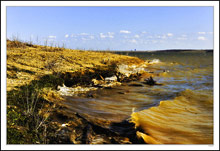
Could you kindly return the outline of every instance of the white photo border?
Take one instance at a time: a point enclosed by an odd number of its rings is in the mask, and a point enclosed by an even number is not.
[[[1,1],[1,146],[3,150],[65,150],[124,150],[219,150],[219,2],[217,1]],[[12,145],[6,144],[6,27],[7,29],[6,20],[6,10],[7,6],[69,6],[124,6],[142,6],[140,7],[149,6],[209,6],[214,7],[214,52],[214,100],[214,136],[214,145],[151,145],[147,144],[141,145],[83,145],[57,145],[59,144],[51,145]]]

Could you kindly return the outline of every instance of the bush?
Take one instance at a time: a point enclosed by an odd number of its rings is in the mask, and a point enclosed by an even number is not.
[[[22,86],[16,90],[14,90],[7,92],[7,144],[30,144],[43,143],[47,143],[47,136],[46,138],[47,133],[46,129],[47,125],[50,120],[49,114],[52,110],[52,103],[47,102],[46,100],[42,98],[42,88],[48,87],[49,88],[55,88],[58,84],[63,82],[55,75],[46,75],[39,79],[41,80],[36,80],[32,81],[29,85]]]

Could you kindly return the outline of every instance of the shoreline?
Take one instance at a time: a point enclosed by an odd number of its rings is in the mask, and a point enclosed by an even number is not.
[[[105,143],[116,144],[144,143],[143,140],[137,138],[135,129],[133,124],[123,120],[122,123],[113,123],[112,128],[116,125],[127,126],[132,133],[127,134],[118,132],[103,128],[86,120],[77,113],[70,115],[61,108],[68,108],[61,102],[65,100],[61,95],[73,95],[73,93],[80,94],[95,90],[102,88],[111,88],[120,85],[124,82],[133,81],[139,79],[144,74],[149,77],[150,74],[143,70],[149,63],[135,57],[126,56],[103,52],[87,52],[76,50],[72,50],[60,48],[53,48],[33,45],[32,46],[17,42],[18,47],[14,47],[10,46],[7,51],[7,95],[8,99],[7,104],[7,131],[8,136],[7,140],[9,144],[46,144],[61,143],[90,144],[101,144]],[[100,134],[98,129],[102,129]]]
[[[158,59],[146,60],[145,61],[135,57],[131,57],[105,52],[89,52],[59,48],[55,48],[39,46],[26,46],[8,49],[7,54],[7,103],[7,137],[8,144],[149,144],[163,144],[178,143],[182,144],[193,143],[202,143],[211,142],[212,130],[211,117],[212,99],[209,100],[205,94],[200,94],[189,89],[172,94],[169,98],[162,99],[163,95],[160,96],[161,91],[157,92],[157,87],[153,90],[147,88],[144,92],[158,94],[161,100],[159,104],[153,104],[148,108],[138,111],[134,108],[128,108],[119,97],[123,97],[125,102],[130,101],[128,93],[131,94],[138,88],[142,87],[146,88],[152,85],[161,85],[163,89],[166,82],[157,83],[153,78],[160,76],[166,76],[173,68],[164,69],[165,64]],[[204,121],[195,121],[208,126],[204,128],[206,133],[198,133],[198,136],[203,135],[206,139],[202,140],[194,134],[199,130],[190,127],[196,122],[188,122],[188,127],[184,128],[185,120],[191,121],[195,120],[195,114],[208,119]],[[179,139],[169,140],[167,137],[160,137],[157,132],[161,133],[165,136],[169,135],[169,131],[174,131],[173,138],[179,134]],[[201,95],[206,103],[204,107],[198,104],[198,100]],[[183,128],[187,134],[195,137],[182,136]],[[109,101],[118,100],[109,108]],[[178,63],[170,61],[170,65],[175,67]],[[162,67],[158,73],[156,70],[158,65]],[[168,117],[173,120],[163,122]],[[175,123],[178,118],[183,119],[177,123]],[[135,98],[131,101],[138,101],[135,95]],[[105,100],[106,95],[111,98]],[[122,112],[118,109],[124,107]],[[202,111],[207,109],[207,114]],[[180,141],[183,139],[187,139],[187,141]],[[10,85],[11,80],[14,85]],[[186,113],[186,117],[181,115]],[[162,128],[163,132],[159,132]]]

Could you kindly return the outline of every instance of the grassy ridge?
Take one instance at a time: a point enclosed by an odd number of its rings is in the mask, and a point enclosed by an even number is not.
[[[136,64],[142,63],[143,61],[137,58],[126,56],[119,55],[105,52],[83,51],[79,50],[74,50],[61,48],[49,47],[33,45],[17,42],[7,41],[7,90],[12,90],[16,86],[20,86],[26,84],[35,79],[41,77],[46,74],[53,74],[54,72],[58,73],[75,72],[80,71],[82,72],[89,69],[100,67],[105,67],[113,63]]]

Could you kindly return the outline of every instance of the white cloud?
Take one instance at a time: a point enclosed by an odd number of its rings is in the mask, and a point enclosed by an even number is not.
[[[130,34],[131,32],[127,30],[120,30],[120,33]]]
[[[89,39],[82,37],[81,39],[84,41]]]
[[[107,38],[105,37],[107,36],[102,33],[100,33],[100,38]]]
[[[109,32],[106,34],[100,33],[100,38],[114,38],[114,32]]]
[[[176,39],[181,40],[187,40],[187,38],[185,37],[179,37]]]
[[[81,40],[85,41],[86,40],[90,40],[95,39],[95,36],[88,33],[80,33],[76,35],[72,34],[71,38],[72,37],[73,37],[77,38],[80,37],[81,39]],[[104,35],[103,33],[102,33],[100,33],[100,37],[102,37],[103,39]]]
[[[165,41],[164,40],[160,40],[159,43],[164,43]]]
[[[110,38],[114,38],[114,32],[108,32],[108,37]]]
[[[48,37],[48,38],[55,39],[57,37],[55,36],[51,36],[53,35],[49,36]]]
[[[198,32],[198,34],[206,34],[206,32]]]
[[[90,34],[87,33],[81,33],[77,35],[86,36]]]
[[[82,39],[83,41],[95,39],[96,38],[92,35],[88,36],[83,37],[85,36],[81,37],[81,41]]]
[[[75,34],[71,34],[70,38],[71,37],[76,37],[76,35]]]
[[[70,36],[67,34],[66,33],[65,38],[68,38]]]
[[[109,38],[114,38],[114,36],[113,35],[109,35]]]
[[[133,37],[138,38],[139,38],[141,37],[137,34]]]
[[[206,40],[206,38],[202,36],[200,36],[196,39],[201,40]]]
[[[173,36],[173,34],[171,33],[167,33],[168,38],[169,37]]]
[[[162,38],[160,39],[166,39],[167,38],[166,35],[164,35],[160,37]]]
[[[182,34],[181,36],[176,39],[178,40],[187,40],[188,39],[186,34]]]
[[[92,39],[96,38],[93,36],[88,37],[91,39]]]
[[[108,32],[109,35],[114,35],[114,32]]]
[[[140,32],[143,34],[147,34],[147,32],[145,31]]]
[[[162,39],[166,39],[167,38],[166,35],[162,35],[162,36],[159,35],[155,37],[158,37],[156,38]]]
[[[131,43],[137,44],[137,40],[133,39],[128,41]]]
[[[208,34],[213,34],[213,32],[208,32]]]

